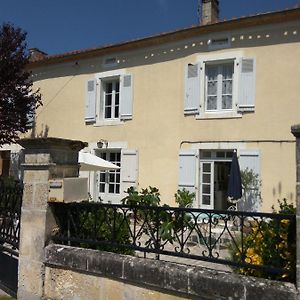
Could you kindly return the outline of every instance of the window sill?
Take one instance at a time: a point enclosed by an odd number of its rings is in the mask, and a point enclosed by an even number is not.
[[[109,120],[105,121],[100,121],[96,122],[93,126],[95,127],[110,126],[115,126],[124,124],[124,121],[118,120]]]
[[[240,114],[236,112],[218,112],[214,113],[202,113],[201,115],[197,115],[196,118],[197,120],[214,119],[235,119],[242,118],[242,114]]]

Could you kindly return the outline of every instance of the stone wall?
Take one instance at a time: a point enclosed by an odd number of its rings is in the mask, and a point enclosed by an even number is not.
[[[287,299],[297,299],[296,287],[292,284],[249,277],[204,268],[142,258],[92,250],[58,245],[53,244],[46,247],[45,258],[46,269],[45,273],[44,294],[46,299],[64,299],[91,300],[140,299],[162,299],[166,300],[193,299]]]

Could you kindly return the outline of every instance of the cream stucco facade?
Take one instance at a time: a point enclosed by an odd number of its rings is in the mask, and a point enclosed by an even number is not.
[[[33,65],[32,69],[33,73],[34,87],[39,88],[42,95],[43,106],[37,110],[35,134],[80,140],[89,142],[89,151],[97,153],[97,142],[102,139],[108,141],[108,148],[136,151],[133,166],[138,172],[133,176],[138,188],[144,188],[150,185],[159,188],[163,202],[172,205],[179,182],[179,151],[195,150],[195,168],[190,171],[195,172],[193,189],[196,193],[196,205],[201,207],[201,160],[201,150],[206,149],[212,151],[237,149],[239,155],[241,151],[255,150],[259,155],[259,174],[261,181],[261,210],[270,211],[271,207],[279,199],[286,198],[295,201],[295,143],[290,131],[291,125],[299,123],[300,103],[299,99],[300,89],[300,21],[288,20],[284,22],[243,27],[224,31],[220,25],[215,32],[200,33],[191,37],[176,39],[120,52],[116,46],[113,53],[106,53],[83,58],[70,57],[68,61]],[[202,104],[199,114],[184,114],[184,105],[186,78],[185,71],[188,64],[205,63],[209,60],[218,61],[232,61],[234,65],[233,80],[233,100],[231,112],[206,113]],[[100,120],[101,77],[115,78],[123,74],[130,74],[132,81],[132,117],[127,120]],[[238,73],[239,61],[242,57],[255,59],[256,65],[255,78],[255,111],[241,112],[237,110],[239,79]],[[87,81],[97,79],[96,98],[96,121],[91,123],[85,121],[86,86]],[[99,185],[96,174],[90,174],[91,192],[96,198]],[[213,40],[225,37],[228,44],[214,47]],[[115,65],[106,67],[103,62],[110,57],[115,58]],[[201,97],[205,99],[205,78],[203,76],[200,89]],[[212,181],[216,181],[216,175],[212,175]],[[124,187],[121,182],[121,194]]]

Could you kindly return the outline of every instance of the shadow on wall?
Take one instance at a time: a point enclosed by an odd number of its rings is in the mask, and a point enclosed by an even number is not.
[[[279,183],[277,185],[273,187],[272,192],[273,195],[273,199],[277,201],[278,200],[283,200],[281,199],[286,198],[291,201],[294,202],[295,199],[294,194],[293,192],[285,193],[287,194],[282,194],[283,187],[281,182],[277,182]]]
[[[50,127],[47,125],[42,124],[42,126],[40,127],[42,127],[40,132],[38,133],[36,129],[36,123],[34,122],[32,130],[30,136],[30,138],[47,138],[49,134]]]

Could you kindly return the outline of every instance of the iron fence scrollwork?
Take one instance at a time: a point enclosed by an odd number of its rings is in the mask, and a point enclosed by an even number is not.
[[[295,215],[230,211],[206,210],[202,209],[149,206],[147,207],[83,202],[81,203],[52,203],[51,205],[58,227],[52,237],[54,242],[69,245],[135,255],[152,256],[158,260],[162,256],[172,256],[223,264],[231,266],[231,269],[242,274],[258,276],[289,281],[295,281]]]

